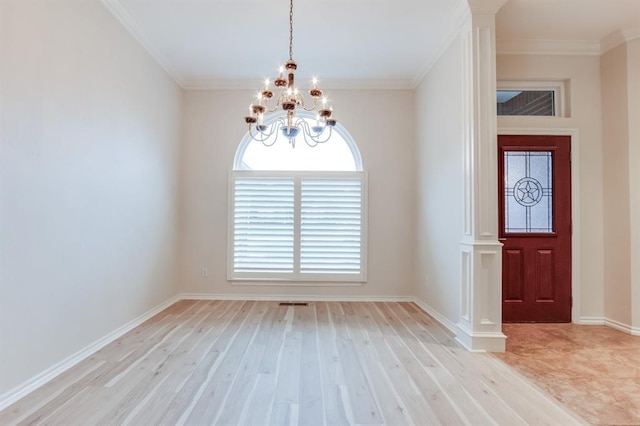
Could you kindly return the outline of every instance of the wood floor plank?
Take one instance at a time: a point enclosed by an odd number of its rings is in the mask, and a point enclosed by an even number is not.
[[[467,352],[455,342],[454,336],[412,303],[371,302],[367,303],[333,302],[313,302],[306,306],[279,306],[277,302],[257,301],[209,301],[185,300],[171,306],[0,413],[0,425],[198,425],[209,424],[232,425],[331,425],[376,424],[399,425],[422,424],[436,425],[483,424],[511,425],[526,424],[580,424],[581,420],[501,362],[487,355]]]
[[[330,304],[330,312],[335,323],[340,324],[336,341],[338,349],[338,353],[342,361],[344,376],[345,374],[345,386],[348,391],[348,396],[353,412],[353,422],[360,424],[384,424],[384,420],[382,414],[378,405],[370,382],[367,377],[366,365],[362,363],[358,352],[349,332],[347,323],[349,315],[353,315],[353,311],[349,304],[340,304],[340,310],[333,308]]]
[[[300,332],[288,332],[285,336],[279,363],[276,374],[277,375],[276,392],[274,399],[274,408],[278,406],[278,409],[273,411],[271,421],[276,424],[280,424],[281,420],[281,413],[285,406],[287,414],[291,412],[291,407],[299,405],[301,365],[302,337]],[[290,320],[293,321],[293,308],[289,308],[289,312],[291,316]]]
[[[23,400],[28,404],[29,399],[40,393],[47,395],[48,402],[41,406],[37,413],[24,417],[18,421],[27,424],[38,423],[45,420],[52,422],[56,421],[56,412],[64,409],[76,393],[82,393],[82,397],[76,394],[76,404],[81,404],[85,400],[91,398],[90,388],[97,387],[123,370],[156,343],[175,326],[171,323],[177,318],[188,315],[195,308],[189,304],[179,303],[163,311],[164,315],[157,315],[97,352],[87,360],[82,362],[70,371],[65,372],[54,381],[47,384]],[[82,370],[89,363],[100,365],[91,371],[91,374],[78,379],[78,372]],[[65,390],[58,393],[55,388]],[[72,383],[74,375],[76,381]],[[43,413],[48,413],[43,418]]]
[[[211,350],[237,311],[240,302],[235,302],[222,304],[211,302],[207,308],[210,313],[197,328],[191,337],[172,359],[172,363],[165,368],[169,373],[165,384],[156,390],[153,398],[146,399],[138,409],[127,418],[128,422],[133,425],[144,424],[160,424],[161,420],[167,417],[166,411],[172,406],[174,407],[179,404],[181,392],[184,388],[195,382],[193,375],[201,365],[216,361],[211,359],[211,355],[218,356]]]
[[[394,307],[396,312],[404,312],[407,316],[405,320],[406,327],[420,343],[426,353],[421,359],[425,368],[429,368],[433,365],[424,362],[431,362],[441,366],[450,377],[443,377],[440,369],[435,370],[447,388],[458,386],[462,388],[462,392],[458,389],[457,394],[462,396],[459,400],[464,402],[463,407],[469,414],[481,419],[488,424],[523,424],[523,418],[501,400],[496,398],[489,388],[477,376],[478,367],[476,362],[483,358],[466,351],[454,342],[452,336],[439,325],[433,323],[431,319],[418,309],[407,309],[407,305],[399,304]]]
[[[244,414],[249,408],[249,401],[258,383],[260,367],[260,362],[264,354],[267,347],[267,337],[270,333],[270,325],[277,313],[275,309],[269,308],[265,302],[258,302],[257,328],[252,340],[249,344],[244,352],[241,364],[230,386],[224,403],[224,407],[221,412],[219,417],[215,419],[215,424],[240,424]],[[260,312],[264,312],[262,316],[258,316]]]
[[[89,357],[81,362],[72,369],[66,371],[59,376],[23,398],[17,403],[0,412],[0,425],[26,424],[43,422],[43,417],[50,415],[63,401],[67,401],[80,391],[100,373],[100,369],[106,361]]]
[[[124,421],[137,406],[149,400],[148,394],[157,388],[169,378],[172,367],[190,352],[180,349],[186,347],[193,347],[203,329],[203,324],[215,313],[213,304],[205,303],[196,305],[198,309],[194,314],[184,319],[173,338],[168,340],[157,348],[154,352],[142,359],[137,370],[118,378],[126,383],[132,383],[132,386],[118,386],[118,381],[112,380],[107,386],[117,386],[115,391],[122,396],[120,402],[103,416],[97,424],[122,424]]]
[[[435,360],[428,349],[423,345],[412,330],[411,320],[410,316],[404,316],[402,310],[397,309],[397,305],[384,304],[381,308],[395,323],[399,334],[402,338],[421,365],[424,371],[438,387],[438,392],[444,396],[454,409],[458,415],[467,424],[480,420],[484,423],[491,423],[491,417],[479,418],[478,408],[478,404],[464,389],[464,384],[460,382],[453,372],[449,371],[444,364]],[[454,372],[459,371],[465,367],[455,364]]]
[[[266,423],[266,419],[270,419],[272,414],[277,380],[275,373],[267,374],[258,373],[256,379],[255,386],[251,391],[246,403],[240,415],[240,418],[237,424],[249,426]]]
[[[391,357],[385,340],[372,317],[362,304],[358,304],[353,307],[356,314],[350,318],[350,332],[359,346],[370,373],[368,377],[374,388],[378,404],[382,411],[384,419],[387,424],[417,424],[417,419],[424,421],[429,418],[428,405],[424,404],[417,406],[408,398],[421,396],[410,376],[396,358]]]
[[[204,424],[216,420],[224,411],[224,407],[228,400],[228,394],[233,387],[234,383],[242,368],[246,368],[245,358],[250,351],[248,350],[259,328],[260,322],[266,312],[264,305],[258,302],[252,302],[251,307],[245,315],[236,333],[226,349],[221,361],[215,368],[210,370],[207,379],[201,388],[202,392],[198,393],[189,414],[181,417],[186,423],[195,424]]]
[[[205,385],[225,357],[227,349],[239,331],[247,315],[251,310],[254,304],[253,302],[241,302],[235,304],[222,316],[223,320],[214,334],[213,340],[209,342],[199,359],[192,364],[193,368],[186,381],[181,382],[175,390],[175,396],[167,406],[162,409],[157,417],[159,424],[175,425],[186,415],[190,415],[191,405],[197,402],[197,394]]]
[[[257,344],[266,345],[258,366],[256,383],[249,396],[240,418],[239,424],[252,425],[261,424],[271,418],[273,411],[274,397],[276,393],[278,367],[284,344],[287,308],[283,307],[271,306],[269,316],[270,320],[266,325],[265,334],[260,334],[256,339]]]
[[[190,306],[180,315],[181,321],[176,322],[174,327],[164,328],[162,332],[154,333],[154,339],[147,339],[144,345],[140,345],[137,350],[129,354],[124,360],[120,361],[117,368],[111,368],[110,371],[119,371],[116,376],[104,375],[99,380],[95,380],[90,383],[83,399],[76,404],[81,408],[74,410],[59,410],[47,420],[53,423],[68,424],[77,416],[81,416],[90,424],[120,424],[132,409],[136,407],[150,389],[165,377],[162,373],[162,364],[167,360],[167,355],[180,346],[182,342],[189,334],[189,329],[199,320],[197,314],[205,308],[205,303],[195,303]],[[107,382],[107,376],[112,378]],[[105,400],[110,402],[104,405]],[[148,345],[155,343],[152,347]]]
[[[338,351],[337,342],[336,338],[338,334],[337,328],[329,311],[329,307],[327,303],[315,303],[318,329],[318,337],[322,343],[319,348],[321,358],[323,363],[322,374],[322,378],[323,384],[329,384],[339,386],[345,385],[345,379],[343,366]]]
[[[325,422],[329,425],[345,425],[353,423],[353,416],[349,404],[345,405],[346,396],[345,377],[336,342],[336,328],[330,316],[327,302],[317,302],[315,304],[317,331],[319,341],[318,354],[322,366],[321,373],[322,394],[325,412]]]
[[[437,341],[439,345],[431,345],[430,348],[442,362],[452,366],[451,370],[457,380],[464,386],[464,390],[473,400],[476,410],[479,406],[499,424],[528,424],[532,423],[541,424],[555,424],[557,419],[549,423],[551,419],[565,418],[569,412],[552,399],[547,410],[530,410],[534,407],[544,405],[548,397],[531,385],[530,392],[523,394],[514,390],[509,385],[520,379],[514,372],[501,370],[501,365],[489,362],[490,357],[477,355],[467,351],[455,344],[450,344],[450,336],[440,327],[429,327],[428,331],[421,328],[425,321],[412,321],[417,316],[427,315],[414,310],[409,316],[412,320],[407,323],[409,329],[413,329],[414,335],[421,337],[427,342]],[[567,424],[581,424],[576,415],[568,414]],[[399,311],[408,312],[401,303],[394,308]],[[529,409],[520,404],[526,404],[520,397],[526,398]],[[501,379],[496,376],[507,373]],[[498,383],[503,386],[496,387]]]
[[[429,364],[429,369],[425,369],[422,359],[425,355],[412,336],[405,332],[404,328],[388,310],[384,304],[376,303],[371,306],[371,314],[380,324],[384,324],[386,329],[385,342],[399,365],[403,367],[412,378],[413,382],[423,397],[430,401],[427,420],[432,423],[445,424],[464,424],[469,422],[460,412],[456,403],[443,391],[441,383],[437,377],[448,376],[448,372],[443,369],[439,363],[433,362]],[[423,362],[429,362],[428,358]]]
[[[319,347],[317,329],[317,321],[315,309],[302,306],[294,310],[294,317],[293,332],[300,332],[302,336],[300,360],[301,373],[300,377],[299,412],[299,422],[306,425],[312,426],[325,424],[323,400],[322,394],[321,365],[319,354]]]

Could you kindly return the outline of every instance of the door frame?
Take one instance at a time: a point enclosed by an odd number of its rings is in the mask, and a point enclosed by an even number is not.
[[[572,230],[571,242],[572,258],[571,267],[572,297],[571,322],[577,324],[581,323],[581,299],[580,270],[581,260],[580,243],[581,239],[580,230],[580,183],[579,179],[580,175],[579,148],[579,133],[577,128],[530,128],[502,126],[498,128],[497,135],[526,135],[537,136],[541,135],[560,136],[570,136],[571,140],[571,208]]]

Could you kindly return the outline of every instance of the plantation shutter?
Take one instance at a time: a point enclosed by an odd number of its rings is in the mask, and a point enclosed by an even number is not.
[[[248,273],[291,273],[294,269],[294,180],[291,178],[235,177],[234,204],[233,268],[235,272]]]
[[[324,281],[366,282],[366,184],[364,172],[277,172],[235,171],[230,174],[230,196],[229,253],[228,280]]]
[[[362,184],[361,179],[337,179],[303,178],[301,184],[300,273],[339,274],[361,274],[362,216]]]

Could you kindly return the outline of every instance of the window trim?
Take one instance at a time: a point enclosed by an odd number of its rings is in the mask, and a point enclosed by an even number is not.
[[[368,237],[368,174],[364,171],[261,171],[233,170],[229,172],[228,189],[227,254],[227,280],[234,285],[255,285],[255,283],[270,283],[277,282],[287,286],[296,285],[323,285],[327,286],[344,285],[361,285],[367,281]],[[299,273],[300,261],[300,216],[301,194],[300,183],[303,178],[337,179],[359,177],[362,187],[360,249],[360,274],[318,273]],[[279,177],[290,177],[294,179],[295,190],[294,213],[294,273],[235,273],[234,268],[235,195],[235,181],[237,176],[274,178]]]
[[[566,81],[544,81],[540,80],[536,81],[510,80],[498,80],[496,86],[496,91],[550,91],[554,92],[554,115],[549,117],[566,117],[566,103],[565,99],[566,93]],[[504,115],[503,117],[508,117],[508,115]]]

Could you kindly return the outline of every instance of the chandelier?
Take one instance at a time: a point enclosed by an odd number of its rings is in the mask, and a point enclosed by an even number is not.
[[[256,99],[249,107],[250,114],[244,118],[248,125],[251,138],[262,143],[266,146],[272,146],[281,134],[288,139],[290,144],[295,148],[295,139],[301,132],[305,142],[312,147],[329,140],[336,121],[332,116],[332,108],[327,105],[327,99],[323,96],[323,92],[318,86],[318,82],[315,77],[312,82],[313,86],[308,92],[313,102],[310,106],[305,105],[304,95],[295,86],[295,79],[294,74],[297,68],[297,64],[293,59],[293,0],[290,0],[289,23],[289,60],[281,67],[279,76],[273,80],[273,84],[278,92],[274,105],[269,105],[270,101],[274,97],[274,93],[271,89],[271,80],[265,79],[265,88],[258,92]],[[302,110],[311,113],[316,112],[315,120],[310,120],[312,124],[303,118],[297,116],[296,112]],[[281,116],[272,121],[265,121],[265,114],[274,112],[281,109],[286,115]]]

